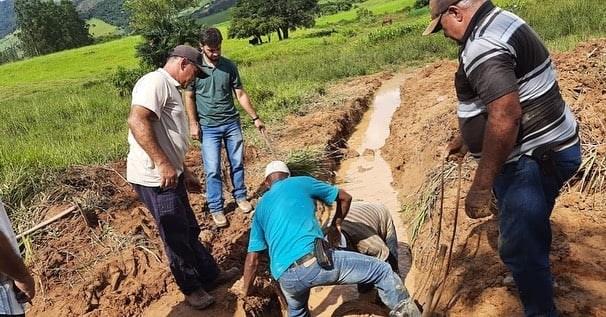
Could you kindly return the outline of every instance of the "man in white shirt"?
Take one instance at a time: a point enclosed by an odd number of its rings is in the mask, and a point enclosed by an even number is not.
[[[200,52],[191,46],[179,45],[171,53],[164,67],[149,73],[140,78],[133,89],[131,110],[128,121],[129,127],[129,152],[127,160],[127,179],[133,186],[139,197],[153,215],[166,251],[172,273],[177,284],[186,297],[187,302],[196,309],[203,309],[214,303],[214,298],[206,292],[238,274],[238,268],[233,268],[226,271],[220,271],[212,255],[198,240],[200,229],[189,203],[186,186],[191,190],[199,190],[199,181],[184,165],[185,156],[189,146],[188,140],[189,136],[187,116],[184,109],[180,90],[191,82],[200,70],[202,64]]]

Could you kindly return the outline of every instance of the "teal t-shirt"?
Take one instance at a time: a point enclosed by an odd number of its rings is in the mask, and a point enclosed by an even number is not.
[[[189,89],[195,92],[196,102],[196,107],[198,114],[199,121],[202,126],[211,127],[219,126],[239,119],[239,114],[234,104],[234,89],[241,89],[242,85],[238,70],[235,64],[226,58],[221,57],[216,67],[209,66],[204,60],[203,67],[206,78],[197,78]]]
[[[269,249],[271,275],[277,280],[288,267],[295,261],[308,253],[312,252],[315,238],[324,236],[315,213],[315,200],[320,200],[327,204],[331,204],[336,200],[339,191],[337,187],[307,176],[286,178],[273,184],[269,191],[265,193],[256,206],[256,211],[252,221],[248,248],[248,252],[258,252]]]

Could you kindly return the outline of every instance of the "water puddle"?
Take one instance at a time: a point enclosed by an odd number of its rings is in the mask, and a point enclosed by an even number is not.
[[[375,202],[384,204],[391,211],[398,234],[399,241],[405,241],[404,229],[400,219],[399,213],[401,206],[396,192],[391,185],[393,180],[389,164],[381,157],[381,149],[390,133],[390,124],[394,113],[400,105],[400,87],[405,79],[405,74],[397,74],[389,80],[383,83],[375,95],[373,103],[348,141],[350,149],[353,149],[361,155],[343,161],[340,168],[337,172],[337,185],[351,194],[355,201]],[[318,287],[312,290],[309,306],[313,316],[330,316],[335,309],[345,301],[358,299],[358,293],[355,286]],[[404,259],[400,259],[401,270],[407,272],[407,268],[403,267]],[[400,252],[401,257],[406,252]]]

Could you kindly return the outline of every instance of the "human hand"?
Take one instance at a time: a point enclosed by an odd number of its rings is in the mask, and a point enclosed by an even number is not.
[[[200,140],[200,128],[198,123],[196,122],[191,122],[189,126],[190,134],[191,138],[195,140]]]
[[[245,294],[243,287],[243,277],[234,282],[234,283],[228,290],[228,292],[232,293],[234,295],[239,298],[244,298],[249,294]]]
[[[22,281],[14,280],[14,284],[16,288],[24,294],[26,298],[22,299],[24,300],[19,299],[18,298],[19,302],[30,302],[31,305],[31,301],[35,296],[35,282],[32,276],[28,273],[27,275]]]
[[[468,147],[465,144],[461,136],[459,135],[456,137],[446,145],[443,156],[443,159],[447,161],[453,160],[454,161],[462,161],[464,157],[468,151]]]
[[[160,176],[160,187],[164,189],[176,187],[178,179],[177,172],[170,162],[166,162],[158,165],[158,169]]]
[[[258,119],[254,121],[254,124],[256,128],[260,131],[264,130],[265,129],[265,125],[263,121],[260,119]]]
[[[465,211],[468,216],[473,219],[483,218],[489,216],[493,214],[492,207],[493,195],[491,189],[482,189],[476,188],[472,185],[469,191],[465,200]]]
[[[189,192],[197,193],[201,192],[202,189],[199,178],[189,170],[186,168],[184,171],[184,180],[186,187]]]

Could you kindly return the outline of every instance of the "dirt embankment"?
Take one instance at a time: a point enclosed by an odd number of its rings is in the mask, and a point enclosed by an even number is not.
[[[558,70],[560,87],[566,100],[581,122],[581,133],[583,138],[585,167],[564,191],[557,203],[552,217],[553,239],[551,258],[555,282],[556,303],[563,316],[606,316],[606,210],[603,178],[606,146],[606,40],[596,40],[579,46],[571,52],[555,54],[554,61]],[[394,188],[399,191],[401,200],[405,206],[414,206],[423,193],[435,198],[439,192],[439,178],[435,177],[440,167],[440,159],[444,146],[457,131],[456,112],[456,100],[453,84],[453,77],[457,62],[445,61],[432,64],[416,71],[404,85],[402,93],[402,105],[392,120],[391,134],[383,151],[385,159],[390,162],[394,176]],[[469,160],[464,165],[458,229],[453,251],[452,264],[437,310],[452,316],[521,316],[522,311],[514,284],[506,282],[507,270],[498,257],[497,248],[498,228],[496,219],[473,220],[466,217],[462,209],[467,188],[471,183],[476,163]],[[429,219],[422,226],[413,247],[414,264],[408,280],[414,297],[423,304],[427,304],[430,285],[439,281],[441,263],[437,259],[438,204],[436,204]],[[447,177],[441,240],[441,244],[448,245],[451,237],[456,199],[456,169]],[[411,224],[420,211],[415,208],[416,214],[404,214]]]
[[[31,267],[36,277],[38,293],[27,315],[34,316],[88,316],[181,315],[232,316],[237,310],[236,299],[226,291],[226,285],[211,292],[218,300],[211,309],[200,312],[192,311],[185,305],[167,266],[167,261],[152,217],[137,199],[136,195],[123,177],[125,170],[124,161],[103,167],[83,167],[71,169],[57,182],[61,190],[56,192],[53,201],[65,201],[49,207],[48,217],[74,202],[78,203],[82,212],[51,225],[33,237]],[[376,74],[337,84],[329,89],[327,94],[309,105],[307,114],[287,117],[279,127],[269,126],[269,132],[279,156],[283,157],[289,150],[304,147],[331,149],[343,147],[347,138],[372,99],[373,94],[387,74]],[[200,239],[209,247],[222,269],[234,266],[242,268],[247,245],[249,218],[235,211],[235,204],[229,201],[230,194],[226,191],[228,219],[231,225],[224,230],[217,230],[204,210],[204,197],[200,194],[190,194],[191,202],[202,229]],[[261,181],[264,165],[272,159],[265,148],[252,146],[249,142],[245,150],[247,186],[251,194],[256,192]],[[248,302],[245,308],[250,312],[276,312],[275,300],[271,301],[273,293],[266,282],[262,296]],[[192,150],[188,155],[186,164],[201,178],[203,174],[198,152]]]

